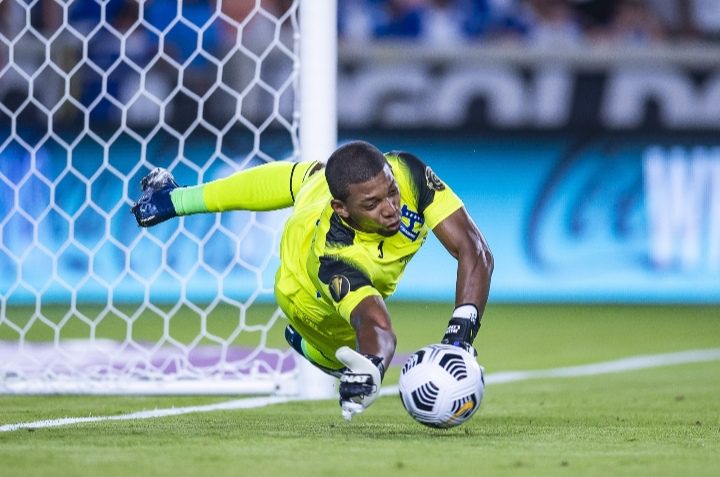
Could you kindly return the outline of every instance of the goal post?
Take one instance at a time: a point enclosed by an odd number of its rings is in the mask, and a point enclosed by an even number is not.
[[[301,0],[300,7],[300,53],[301,63],[299,112],[301,124],[300,131],[301,156],[309,159],[328,158],[337,145],[337,0]],[[303,359],[298,362],[298,374],[300,395],[305,398],[327,398],[333,396],[335,379],[323,373]]]
[[[328,1],[320,0],[302,0],[300,8],[300,27],[303,32],[300,41],[301,66],[303,73],[300,77],[300,105],[299,109],[302,126],[300,130],[301,151],[309,157],[328,158],[337,145],[337,26],[337,0]]]
[[[155,166],[170,168],[180,183],[194,185],[272,160],[326,159],[337,142],[334,91],[336,57],[336,0],[177,2],[80,2],[3,0],[0,13],[0,270],[0,393],[279,394],[329,397],[328,383],[302,367],[302,361],[283,339],[285,320],[272,298],[281,227],[289,211],[265,213],[237,212],[182,218],[148,229],[138,229],[128,207],[139,195],[139,180]]]

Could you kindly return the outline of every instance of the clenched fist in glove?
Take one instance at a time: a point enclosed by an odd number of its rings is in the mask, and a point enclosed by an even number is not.
[[[336,358],[345,365],[346,369],[340,377],[339,393],[343,419],[350,421],[354,415],[360,413],[372,404],[378,396],[385,370],[382,358],[372,355],[363,355],[344,345],[336,351]]]
[[[131,210],[134,215],[139,226],[144,227],[149,227],[160,223],[177,216],[177,213],[171,200],[170,193],[180,186],[175,182],[173,175],[168,170],[161,168],[155,168],[141,180],[141,184],[142,194],[139,200],[133,205]]]

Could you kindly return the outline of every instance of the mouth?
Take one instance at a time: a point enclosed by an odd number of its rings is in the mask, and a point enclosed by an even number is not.
[[[386,226],[387,229],[390,230],[396,231],[399,230],[401,224],[401,220],[399,219],[391,223]]]

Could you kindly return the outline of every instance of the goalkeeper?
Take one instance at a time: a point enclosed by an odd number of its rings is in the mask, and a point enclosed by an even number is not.
[[[462,347],[474,354],[473,344],[487,300],[494,260],[486,242],[458,197],[418,157],[402,152],[382,153],[368,142],[356,141],[342,146],[333,152],[325,165],[319,162],[275,162],[242,171],[218,180],[190,187],[179,187],[167,170],[155,169],[142,180],[142,196],[132,209],[139,226],[148,227],[177,216],[232,210],[263,211],[295,206],[285,225],[280,246],[280,263],[275,282],[275,296],[288,320],[285,335],[290,345],[319,369],[339,378],[340,405],[346,420],[368,407],[377,398],[382,379],[395,351],[396,339],[384,300],[393,293],[407,264],[425,241],[430,229],[458,263],[455,308],[441,341]]]

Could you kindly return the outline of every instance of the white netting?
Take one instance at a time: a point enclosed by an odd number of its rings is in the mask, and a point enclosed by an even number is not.
[[[261,162],[297,157],[297,116],[293,111],[298,68],[297,0],[208,1],[4,0],[0,1],[0,377],[0,392],[138,392],[231,391],[274,392],[294,370],[294,360],[282,338],[283,321],[271,300],[282,214],[237,213],[190,217],[145,230],[136,227],[128,206],[139,196],[139,179],[155,166],[170,168],[181,185],[203,182]]]

